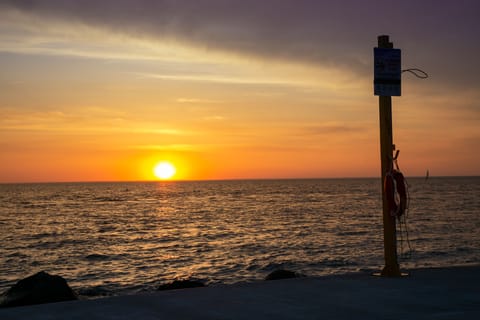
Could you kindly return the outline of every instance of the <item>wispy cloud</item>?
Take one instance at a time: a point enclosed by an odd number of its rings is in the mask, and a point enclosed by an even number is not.
[[[356,123],[355,125],[342,123],[326,123],[318,125],[311,125],[303,127],[302,130],[305,134],[310,135],[322,135],[343,134],[349,134],[362,133],[368,131],[367,127],[360,126]]]
[[[35,111],[29,110],[17,110],[10,108],[0,108],[4,116],[0,118],[0,131],[21,131],[49,133],[67,133],[90,134],[114,133],[123,134],[148,134],[168,136],[174,136],[191,135],[192,133],[163,124],[155,123],[151,123],[144,120],[138,120],[126,119],[127,115],[120,112],[109,109],[90,107],[85,107],[74,111],[56,110]]]
[[[67,21],[60,19],[46,19],[33,13],[11,10],[0,11],[0,52],[5,52],[29,54],[58,55],[114,60],[142,60],[159,61],[172,63],[200,61],[201,57],[193,50],[174,41],[156,41],[143,37],[135,37],[131,35],[111,31],[94,24],[87,24],[79,20]]]
[[[162,80],[181,81],[196,82],[207,82],[231,84],[248,85],[257,85],[280,86],[286,86],[297,85],[302,84],[289,81],[285,81],[280,79],[268,78],[267,77],[263,78],[250,76],[241,75],[237,76],[232,75],[212,74],[204,73],[206,74],[164,74],[142,73],[137,73],[137,75],[147,78],[157,79]]]
[[[459,4],[434,1],[413,1],[373,0],[366,3],[353,0],[334,1],[290,0],[261,1],[253,0],[207,0],[199,1],[177,0],[98,1],[88,0],[80,1],[70,0],[54,1],[28,0],[5,0],[0,5],[4,12],[8,8],[11,15],[21,13],[40,18],[51,23],[59,22],[94,28],[141,39],[173,40],[209,50],[213,49],[238,54],[275,59],[297,60],[317,64],[342,66],[363,72],[370,68],[370,49],[375,43],[375,36],[382,31],[397,34],[404,39],[408,49],[416,48],[416,56],[431,55],[432,51],[441,54],[433,60],[439,60],[443,56],[452,58],[461,51],[463,55],[471,56],[476,53],[464,52],[466,39],[472,39],[479,32],[478,13],[480,5],[477,1],[463,1]],[[452,45],[446,48],[443,40],[429,37],[432,32],[449,36]]]
[[[140,150],[159,151],[193,151],[202,149],[198,145],[186,144],[149,144],[147,145],[134,145],[129,147],[132,149]]]
[[[221,121],[226,119],[225,117],[217,115],[211,115],[213,116],[209,116],[203,117],[203,120],[210,121]]]
[[[217,104],[224,103],[224,101],[218,100],[209,99],[191,98],[178,98],[175,100],[177,103],[192,104]]]
[[[131,128],[127,130],[133,133],[144,133],[162,135],[172,135],[174,136],[190,134],[182,130],[166,128],[160,128],[153,126],[143,126],[139,128]]]
[[[431,0],[417,1],[372,0],[367,2],[352,0],[333,1],[295,0],[260,1],[256,0],[205,0],[199,1],[177,0],[98,1],[90,0],[79,1],[71,0],[5,0],[0,3],[1,50],[70,54],[76,54],[80,56],[159,59],[182,59],[182,54],[174,50],[181,46],[200,49],[206,52],[223,52],[231,55],[265,60],[294,61],[301,64],[334,68],[363,75],[371,73],[371,49],[376,43],[376,36],[380,33],[389,33],[404,50],[405,62],[410,67],[422,67],[428,71],[437,70],[437,79],[446,82],[478,87],[480,81],[476,75],[480,72],[480,65],[476,62],[480,44],[474,40],[480,32],[478,17],[480,6],[479,1],[441,2]],[[137,50],[130,48],[126,50],[118,39],[128,42],[137,41],[140,45]],[[160,45],[174,42],[176,46],[164,47]],[[100,35],[105,45],[94,39]],[[212,81],[224,81],[227,79],[212,79]]]

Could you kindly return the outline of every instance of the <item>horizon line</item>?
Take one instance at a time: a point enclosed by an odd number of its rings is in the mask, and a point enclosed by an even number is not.
[[[356,176],[350,177],[346,176],[344,177],[301,177],[257,178],[236,178],[214,179],[187,179],[177,180],[173,179],[165,180],[156,179],[146,180],[98,180],[76,181],[28,181],[20,182],[10,181],[0,182],[0,185],[19,184],[66,184],[111,183],[172,183],[195,182],[219,182],[226,181],[224,182],[233,181],[270,181],[293,180],[336,180],[359,179],[357,180],[366,179],[381,179],[381,176]],[[428,179],[445,178],[478,178],[480,175],[473,174],[475,175],[449,175],[429,176]],[[426,179],[426,176],[406,176],[407,179],[413,178],[414,179]]]

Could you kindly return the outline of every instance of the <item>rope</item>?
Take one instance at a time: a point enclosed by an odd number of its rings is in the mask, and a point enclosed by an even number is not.
[[[426,72],[420,69],[416,68],[411,68],[403,70],[402,69],[402,73],[407,72],[411,73],[418,78],[423,79],[427,79],[429,76]]]
[[[409,186],[407,181],[404,177],[405,188],[406,192],[406,200],[407,200],[404,214],[398,218],[399,231],[400,235],[400,247],[401,257],[406,258],[410,258],[413,251],[409,238],[408,225],[408,214],[410,203],[410,199]],[[393,160],[393,164],[397,171],[401,172],[398,162],[398,150],[396,155]],[[406,242],[408,248],[408,252],[404,252],[404,243]],[[404,234],[406,238],[404,241]]]
[[[405,209],[405,213],[400,217],[398,219],[399,224],[400,240],[400,247],[401,257],[407,259],[411,258],[413,250],[409,239],[408,222],[408,215],[410,203],[410,197],[408,184],[405,178],[405,185],[407,196],[407,201]],[[404,245],[405,241],[407,245],[408,251],[404,251]],[[398,169],[398,163],[396,163],[397,167]],[[403,238],[405,234],[405,239]]]

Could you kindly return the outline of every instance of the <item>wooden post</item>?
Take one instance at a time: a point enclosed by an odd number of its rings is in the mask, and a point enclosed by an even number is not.
[[[397,259],[396,222],[395,217],[391,217],[384,186],[385,176],[391,169],[393,165],[393,153],[394,149],[393,144],[392,115],[391,96],[379,96],[379,109],[380,129],[381,163],[382,194],[383,210],[384,244],[384,251],[385,265],[381,273],[382,276],[391,277],[397,277],[401,275]],[[393,48],[393,43],[389,42],[389,36],[383,35],[378,37],[378,48]]]

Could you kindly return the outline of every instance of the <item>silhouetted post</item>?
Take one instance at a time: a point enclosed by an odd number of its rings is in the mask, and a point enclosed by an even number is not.
[[[397,256],[396,225],[395,217],[391,217],[384,186],[385,177],[392,168],[393,164],[393,152],[394,150],[393,141],[392,118],[391,95],[382,95],[385,93],[379,93],[379,108],[380,130],[381,164],[382,192],[383,210],[384,244],[384,251],[385,265],[381,273],[382,276],[394,277],[401,276]],[[389,42],[389,36],[383,35],[378,37],[378,48],[393,49],[393,43]],[[387,80],[385,82],[388,86],[390,81],[395,84],[395,80]],[[400,95],[399,93],[392,95]]]

